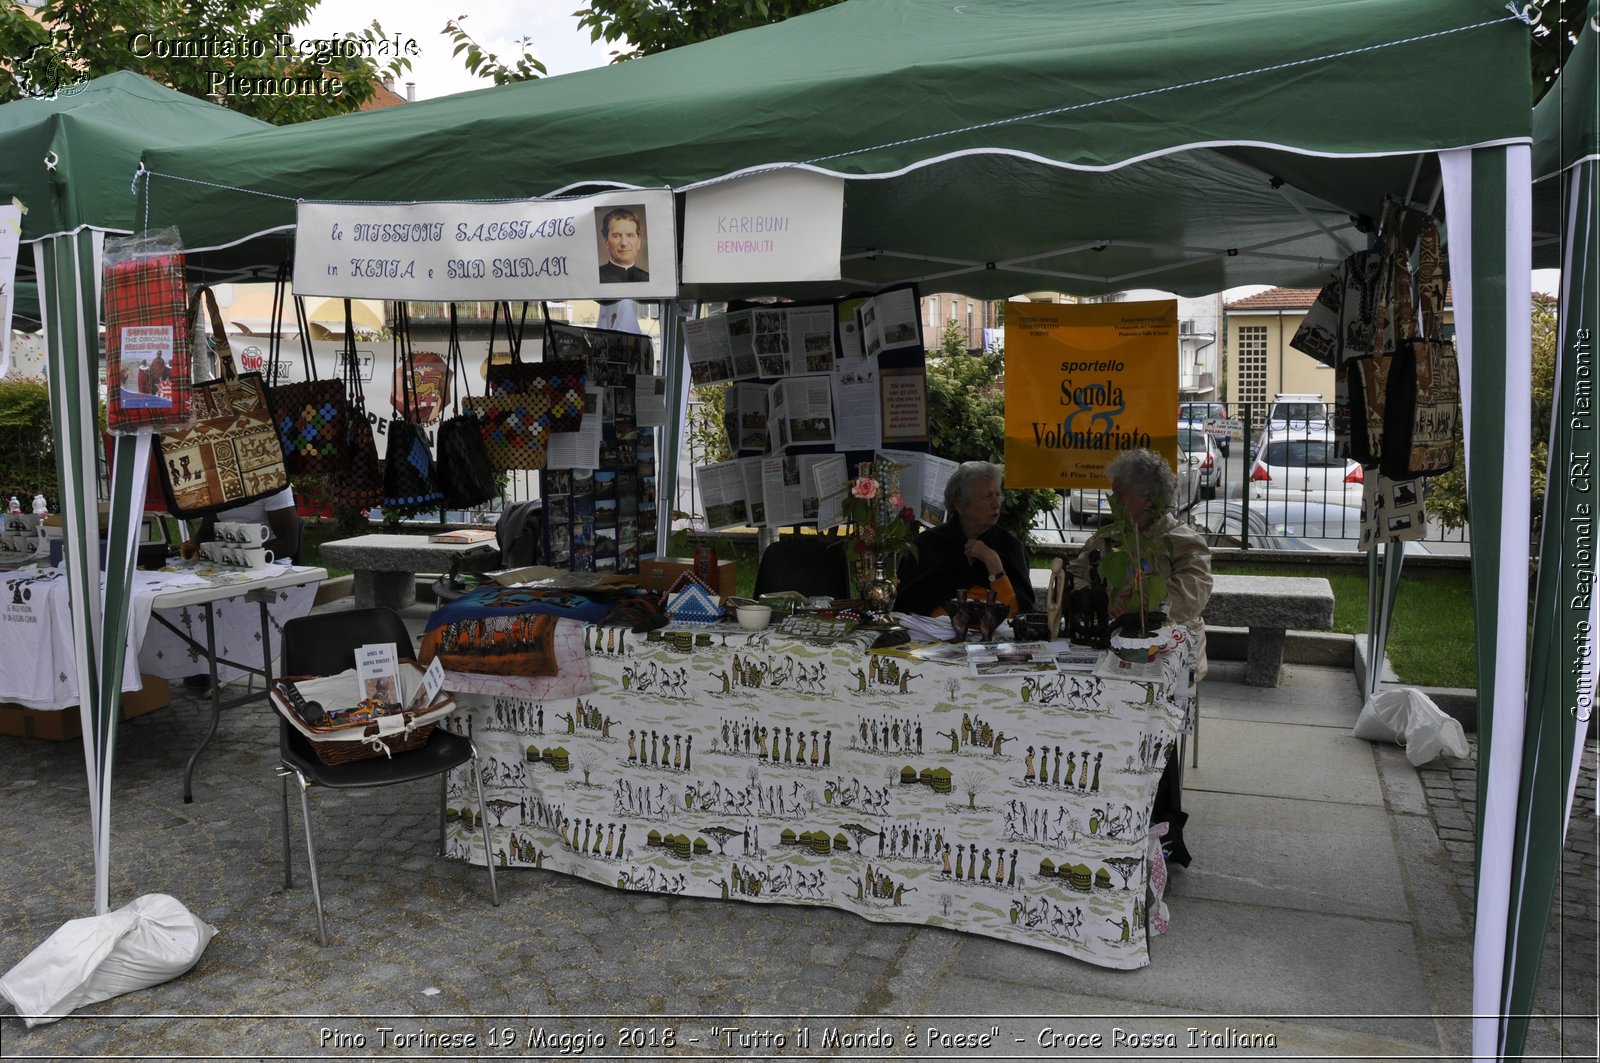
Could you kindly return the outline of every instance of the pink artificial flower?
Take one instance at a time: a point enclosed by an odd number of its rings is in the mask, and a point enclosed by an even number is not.
[[[898,492],[894,492],[888,497],[889,508],[897,510],[901,508],[903,504],[902,495]]]
[[[871,500],[877,497],[879,490],[878,480],[868,477],[863,477],[853,482],[852,493],[856,498],[864,500]]]

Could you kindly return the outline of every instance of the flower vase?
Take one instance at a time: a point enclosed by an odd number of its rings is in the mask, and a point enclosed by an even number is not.
[[[860,596],[863,600],[867,612],[877,619],[885,618],[891,611],[897,594],[897,583],[891,575],[893,557],[875,553],[869,555],[858,578]]]

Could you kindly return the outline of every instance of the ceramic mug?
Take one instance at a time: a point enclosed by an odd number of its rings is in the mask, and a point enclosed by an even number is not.
[[[263,568],[271,565],[274,559],[274,553],[260,546],[236,548],[233,552],[234,563],[246,568]]]
[[[200,551],[206,559],[215,563],[222,563],[226,560],[224,556],[228,550],[228,543],[221,541],[208,541],[200,544]]]
[[[251,547],[259,547],[272,538],[272,533],[269,526],[257,523],[239,523],[234,525],[235,537],[233,541],[242,546]]]

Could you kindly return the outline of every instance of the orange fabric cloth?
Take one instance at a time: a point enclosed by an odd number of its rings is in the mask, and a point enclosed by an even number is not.
[[[1008,619],[1016,616],[1019,610],[1014,588],[1008,576],[1003,576],[993,584],[979,584],[968,588],[969,597],[983,599],[991,588],[995,592],[996,600],[1008,606]],[[936,608],[930,615],[937,616],[945,616],[949,613],[941,606]]]

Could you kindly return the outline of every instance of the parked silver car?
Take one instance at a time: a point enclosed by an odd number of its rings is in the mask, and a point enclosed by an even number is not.
[[[1250,501],[1247,518],[1243,500],[1206,501],[1196,506],[1191,513],[1193,522],[1211,546],[1239,546],[1243,544],[1243,528],[1249,528],[1249,547],[1256,549],[1358,552],[1361,526],[1360,508],[1319,501],[1309,502],[1297,499],[1276,499],[1264,502]],[[1423,554],[1431,553],[1426,544],[1414,541],[1406,544],[1409,552]]]
[[[1179,449],[1181,463],[1194,470],[1197,481],[1196,491],[1199,499],[1208,500],[1216,497],[1217,487],[1221,480],[1223,471],[1216,441],[1202,429],[1179,426]]]
[[[1078,526],[1103,523],[1111,517],[1109,488],[1103,489],[1071,489],[1068,493],[1068,509],[1070,520]],[[1178,483],[1178,503],[1175,508],[1181,512],[1193,506],[1201,498],[1201,470],[1202,460],[1180,445],[1176,472]],[[1212,468],[1217,468],[1214,458]]]

